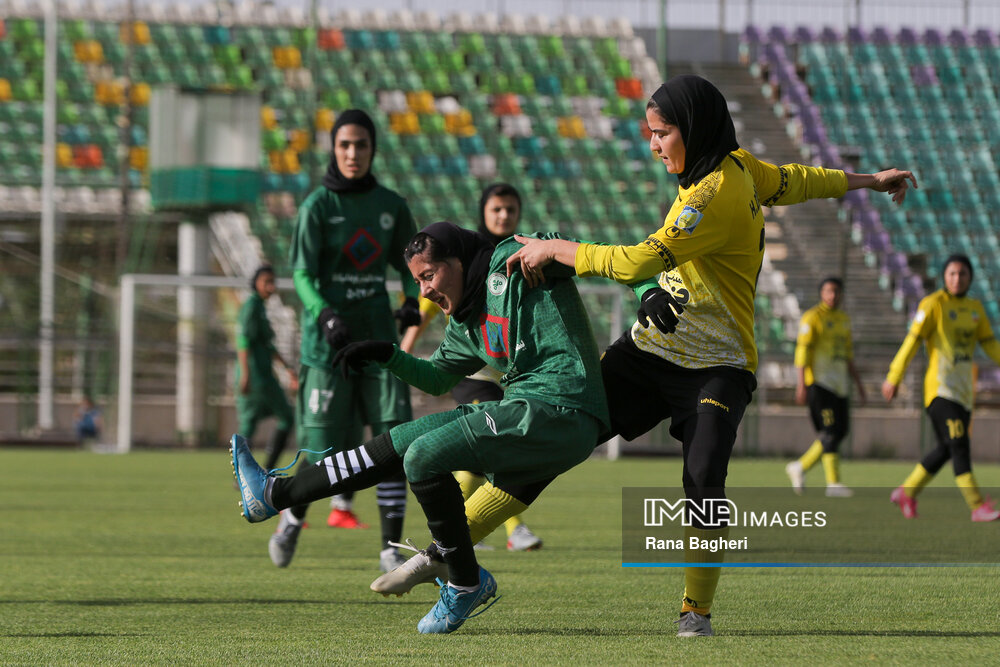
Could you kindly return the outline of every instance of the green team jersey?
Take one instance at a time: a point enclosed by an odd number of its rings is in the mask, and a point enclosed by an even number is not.
[[[277,382],[273,375],[272,359],[275,352],[274,342],[274,333],[267,317],[265,301],[255,291],[242,305],[238,315],[236,345],[238,350],[247,349],[252,390],[260,389],[269,380]],[[237,364],[237,381],[241,375]]]
[[[610,423],[601,375],[599,354],[587,312],[572,279],[574,269],[553,263],[545,269],[546,281],[537,287],[530,288],[519,271],[506,276],[506,259],[522,246],[512,238],[499,243],[493,253],[486,279],[485,311],[473,322],[463,324],[451,317],[445,331],[445,338],[429,360],[438,373],[451,375],[452,386],[462,377],[475,373],[485,364],[503,374],[502,382],[506,388],[504,400],[523,398],[537,399],[553,405],[581,410],[596,417],[605,427]],[[398,350],[385,366],[405,380],[422,388],[414,358]],[[531,234],[538,238],[561,238],[555,234]]]
[[[311,286],[319,295],[298,293],[304,305],[301,320],[301,364],[319,368],[329,368],[334,355],[318,328],[316,318],[325,307],[330,306],[347,322],[352,340],[396,340],[396,327],[385,282],[389,264],[401,273],[404,293],[417,297],[417,289],[403,259],[403,250],[416,232],[414,221],[405,200],[393,191],[379,185],[366,192],[336,193],[322,186],[313,191],[300,207],[290,250],[290,262],[294,272],[306,272]]]

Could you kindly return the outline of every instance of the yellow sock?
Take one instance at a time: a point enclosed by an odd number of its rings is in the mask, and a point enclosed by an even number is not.
[[[473,492],[475,493],[465,502],[466,513],[473,545],[482,540],[507,520],[521,513],[527,509],[527,505],[487,482]]]
[[[905,494],[913,499],[920,491],[933,477],[919,462],[914,469],[906,479],[903,484]]]
[[[971,471],[966,473],[956,476],[955,481],[967,504],[971,510],[975,510],[984,502],[976,480]]]
[[[685,585],[681,613],[691,611],[708,616],[721,573],[721,567],[687,567],[685,571]],[[713,552],[706,549],[689,549],[690,539],[693,535],[701,539],[728,538],[729,527],[717,529],[702,529],[687,527],[685,531],[685,560],[690,563],[707,562],[720,562],[724,560],[725,550],[720,550]]]
[[[802,465],[803,471],[808,471],[820,458],[823,452],[823,447],[820,441],[815,440],[805,454],[800,457],[799,461]]]
[[[486,477],[467,471],[457,471],[453,473],[461,488],[464,500],[468,500],[476,490],[486,482]]]
[[[821,456],[827,484],[839,483],[839,454],[835,453],[825,453]]]
[[[514,516],[507,520],[504,524],[508,537],[510,536],[517,527],[524,524],[519,515],[518,516]]]

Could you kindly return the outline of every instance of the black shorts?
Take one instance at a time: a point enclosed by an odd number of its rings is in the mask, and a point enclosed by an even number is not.
[[[475,404],[492,401],[498,401],[503,399],[504,395],[503,389],[495,383],[488,381],[469,378],[464,378],[453,388],[451,394],[455,401],[460,404]]]
[[[731,425],[735,433],[756,387],[756,377],[748,371],[725,366],[691,369],[681,367],[653,354],[638,349],[627,332],[605,351],[601,363],[603,380],[608,402],[613,431],[629,441],[649,431],[665,419],[671,418],[670,434],[676,439],[683,440],[683,423],[697,413],[713,413]]]
[[[957,443],[967,443],[969,439],[968,432],[971,416],[971,412],[956,402],[936,396],[927,407],[926,411],[932,423],[939,444],[950,446]]]
[[[807,387],[807,401],[812,422],[816,432],[827,433],[841,438],[847,433],[849,421],[849,400],[845,397],[841,397],[821,386],[814,384]]]

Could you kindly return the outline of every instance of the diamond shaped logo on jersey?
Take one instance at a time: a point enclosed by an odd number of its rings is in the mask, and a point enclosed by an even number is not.
[[[481,329],[486,353],[491,357],[496,358],[504,358],[509,357],[508,332],[509,319],[485,314],[481,320]]]
[[[357,231],[348,241],[344,246],[343,251],[358,271],[363,270],[369,266],[376,258],[380,256],[382,249],[380,245],[377,241],[367,230],[362,228]]]

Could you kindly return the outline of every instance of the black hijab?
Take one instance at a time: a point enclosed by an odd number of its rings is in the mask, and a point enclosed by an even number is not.
[[[522,208],[522,201],[519,193],[515,187],[507,183],[500,182],[489,185],[482,192],[479,202],[479,223],[478,232],[489,239],[495,246],[510,236],[500,236],[492,233],[487,227],[485,221],[485,208],[489,199],[494,196],[512,196],[518,201],[519,215]]]
[[[493,251],[493,245],[487,238],[475,232],[461,228],[450,222],[443,221],[430,224],[421,231],[434,239],[440,246],[444,256],[458,258],[463,268],[463,295],[453,315],[459,323],[466,324],[481,313],[485,297],[485,288],[488,268]]]
[[[714,170],[729,153],[739,148],[732,119],[725,99],[719,90],[706,79],[693,75],[681,75],[673,78],[660,86],[651,97],[664,121],[678,127],[685,147],[685,170],[677,175],[681,187],[686,188],[702,179]]]
[[[327,171],[323,178],[323,185],[328,189],[334,192],[365,192],[375,187],[377,183],[370,166],[368,172],[360,178],[352,179],[345,177],[338,168],[335,153],[331,152],[330,160]],[[356,109],[349,109],[340,114],[331,130],[331,140],[335,147],[337,133],[341,127],[351,124],[359,125],[368,131],[371,143],[372,152],[371,156],[373,161],[376,147],[376,132],[374,124],[371,119],[364,111]]]

